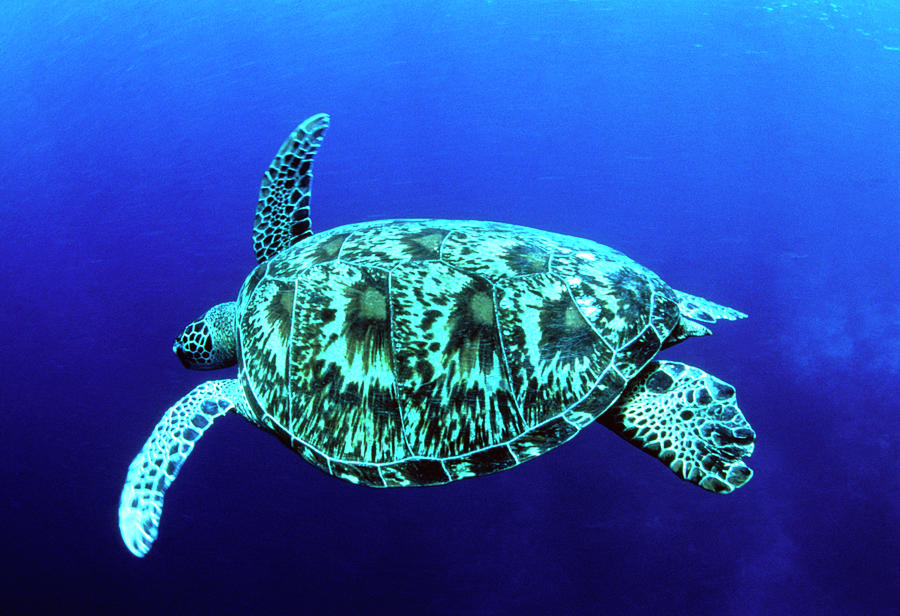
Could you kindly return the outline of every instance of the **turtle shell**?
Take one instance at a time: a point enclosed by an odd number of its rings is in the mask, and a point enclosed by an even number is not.
[[[566,441],[610,407],[631,379],[654,356],[680,319],[673,291],[654,274],[617,251],[593,242],[512,225],[471,221],[395,220],[348,225],[309,237],[260,264],[247,279],[238,297],[237,322],[240,379],[250,404],[251,420],[273,433],[312,464],[341,479],[374,486],[430,485],[503,470],[542,454]]]

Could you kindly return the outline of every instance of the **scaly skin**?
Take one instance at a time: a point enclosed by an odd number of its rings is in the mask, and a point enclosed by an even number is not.
[[[734,388],[697,368],[672,361],[653,361],[631,383],[615,406],[597,420],[624,439],[663,462],[680,477],[712,492],[728,493],[748,482],[753,473],[740,458],[752,455],[755,434],[736,404]]]
[[[135,556],[142,557],[147,553],[157,536],[165,492],[175,479],[181,467],[202,435],[216,419],[236,408],[235,401],[243,398],[236,380],[219,380],[201,384],[168,409],[137,456],[130,465],[120,499],[119,524],[121,535],[127,547]]]

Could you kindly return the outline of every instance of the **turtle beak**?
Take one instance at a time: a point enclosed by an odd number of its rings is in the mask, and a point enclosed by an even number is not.
[[[176,339],[173,345],[173,351],[176,355],[184,367],[189,369],[194,368],[188,357],[184,349],[180,340]]]

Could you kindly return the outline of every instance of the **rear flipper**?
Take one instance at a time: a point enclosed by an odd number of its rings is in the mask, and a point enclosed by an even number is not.
[[[739,311],[716,303],[701,297],[692,295],[681,291],[676,290],[675,293],[678,299],[678,305],[682,315],[690,319],[707,323],[714,323],[719,319],[732,320],[747,318],[746,314]]]
[[[597,420],[627,441],[661,460],[680,477],[712,492],[727,493],[745,484],[753,475],[741,458],[752,454],[755,434],[736,404],[734,388],[697,368],[676,362],[656,361],[650,363],[630,384],[617,403]]]

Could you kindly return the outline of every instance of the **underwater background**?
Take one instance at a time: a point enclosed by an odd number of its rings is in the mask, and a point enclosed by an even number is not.
[[[0,5],[0,289],[0,422],[3,499],[0,516],[6,573],[0,580],[1,613],[240,614],[897,614],[900,609],[900,342],[900,5],[892,0],[855,1],[393,1],[149,1],[7,2]],[[677,287],[749,313],[748,320],[717,323],[712,337],[686,341],[661,355],[696,365],[736,387],[741,408],[758,435],[751,482],[728,496],[713,495],[678,479],[661,464],[596,424],[556,451],[506,472],[434,488],[373,490],[330,478],[236,415],[224,418],[206,433],[167,495],[158,540],[146,559],[133,558],[120,539],[116,514],[126,469],[167,407],[212,374],[185,371],[171,352],[172,340],[186,324],[216,302],[232,300],[254,264],[250,235],[260,178],[283,140],[300,121],[317,112],[331,113],[332,123],[316,161],[312,206],[313,230],[382,217],[490,218],[590,238],[621,250]]]

